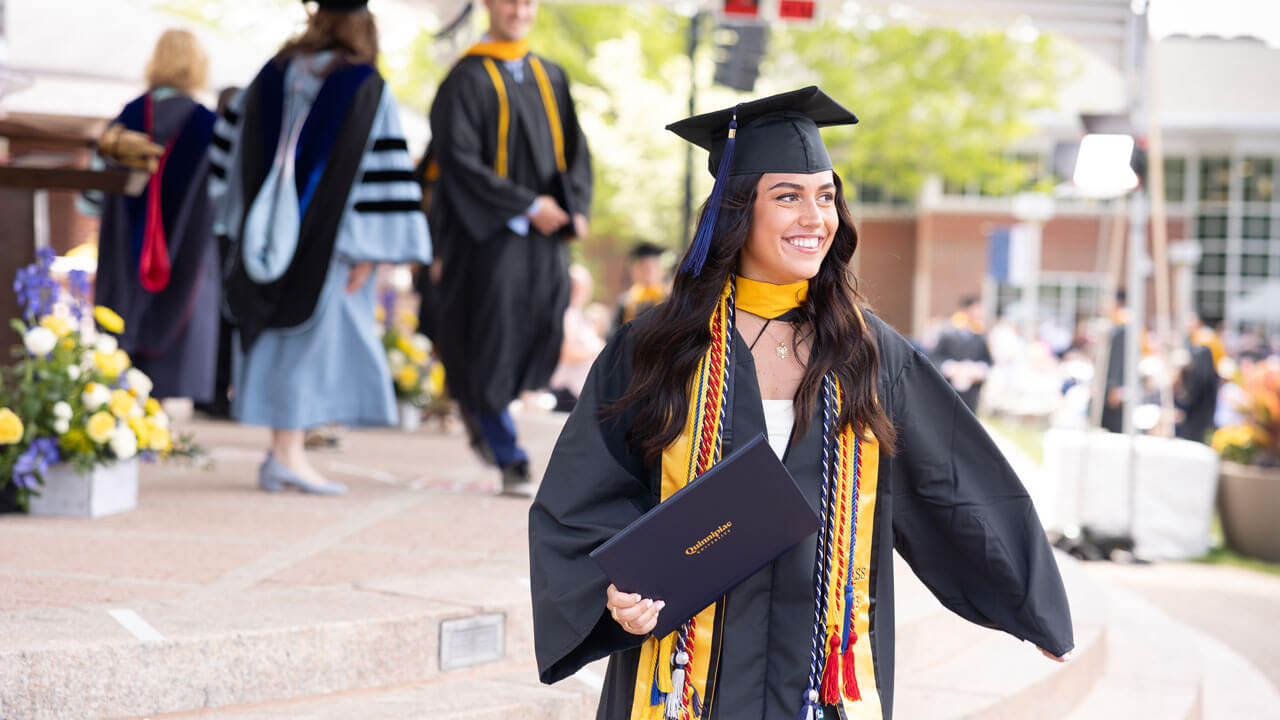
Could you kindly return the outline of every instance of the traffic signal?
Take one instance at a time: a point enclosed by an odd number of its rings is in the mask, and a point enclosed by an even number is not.
[[[816,11],[816,0],[780,0],[778,7],[778,16],[780,20],[801,21],[811,21],[815,19]]]
[[[752,92],[759,73],[759,66],[766,50],[768,33],[766,25],[757,21],[733,21],[723,20],[715,29],[713,39],[715,46],[715,72],[714,79],[716,83],[744,92]],[[727,0],[726,7],[731,3]]]

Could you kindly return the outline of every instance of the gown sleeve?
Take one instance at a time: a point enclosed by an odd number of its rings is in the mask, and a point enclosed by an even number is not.
[[[208,190],[214,209],[214,235],[228,235],[238,231],[239,222],[245,208],[240,186],[238,154],[241,131],[241,116],[244,110],[248,89],[243,89],[235,93],[224,112],[220,113],[215,121],[211,143],[208,151],[210,163]]]
[[[578,121],[575,104],[569,91],[569,83],[566,76],[561,84],[564,94],[559,103],[562,108],[565,142],[567,149],[568,181],[573,194],[576,212],[589,217],[591,205],[593,188],[591,158],[585,135]]]
[[[927,359],[917,351],[908,350],[891,389],[891,416],[899,435],[891,479],[895,546],[923,582],[946,607],[974,623],[1008,632],[1060,657],[1074,646],[1070,613],[1065,589],[1051,549],[1027,491],[977,419]]]
[[[610,415],[606,408],[624,392],[630,379],[630,352],[626,347],[627,326],[597,358],[576,405],[559,438],[529,514],[531,586],[536,656],[541,680],[549,684],[569,676],[587,664],[618,651],[641,645],[644,638],[624,632],[605,610],[607,578],[588,554],[656,504],[642,462],[627,451],[624,438],[629,418]]]
[[[341,258],[353,262],[365,261],[395,263],[409,262],[430,263],[432,256],[425,216],[421,207],[421,186],[413,177],[413,165],[399,118],[399,110],[389,87],[384,86],[350,196],[348,212],[340,227],[335,250]]]
[[[440,169],[438,198],[449,205],[464,222],[463,227],[474,241],[484,241],[501,231],[510,220],[526,212],[538,195],[535,191],[517,184],[508,177],[499,176],[485,160],[494,152],[490,147],[497,139],[488,137],[496,112],[486,100],[495,96],[495,90],[482,69],[465,57],[440,87],[429,114],[434,147],[438,151],[437,160]]]

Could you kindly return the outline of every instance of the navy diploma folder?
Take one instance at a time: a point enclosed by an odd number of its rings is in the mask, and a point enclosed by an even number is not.
[[[666,602],[652,635],[665,636],[820,527],[820,518],[761,434],[719,461],[716,465],[589,554],[619,590]]]

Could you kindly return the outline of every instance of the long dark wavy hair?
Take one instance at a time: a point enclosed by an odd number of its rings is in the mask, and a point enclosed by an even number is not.
[[[613,408],[618,413],[635,412],[627,438],[630,448],[653,465],[664,450],[684,431],[690,399],[689,382],[711,342],[709,320],[729,275],[736,271],[740,252],[749,237],[759,174],[732,177],[727,181],[712,242],[700,275],[678,272],[670,298],[634,329],[633,376],[629,387]],[[831,246],[809,288],[807,299],[800,307],[795,336],[811,338],[809,360],[796,394],[794,438],[803,436],[821,398],[823,377],[833,370],[846,396],[837,425],[872,431],[885,452],[893,453],[897,432],[876,400],[879,355],[871,330],[860,318],[856,307],[861,300],[850,264],[859,241],[838,175],[833,174],[839,223]]]

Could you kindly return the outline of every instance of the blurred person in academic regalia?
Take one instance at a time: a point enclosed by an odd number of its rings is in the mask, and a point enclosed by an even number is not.
[[[431,247],[396,102],[376,68],[378,49],[375,21],[362,0],[320,0],[301,34],[287,42],[218,120],[211,154],[217,180],[211,188],[218,200],[218,218],[233,244],[227,279],[227,307],[236,321],[232,413],[242,423],[272,427],[271,447],[259,471],[259,487],[267,492],[289,487],[316,494],[342,494],[346,487],[327,480],[309,463],[304,446],[304,430],[328,424],[359,426],[395,424],[395,397],[385,353],[375,330],[375,289],[370,277],[375,263],[430,262]]]
[[[616,333],[621,326],[632,321],[640,314],[664,302],[668,297],[670,290],[663,261],[664,248],[648,241],[641,241],[632,247],[628,255],[628,272],[630,284],[619,300],[613,323],[612,332]]]
[[[130,166],[151,175],[139,196],[85,192],[80,209],[101,216],[95,303],[115,310],[125,321],[119,344],[153,383],[152,394],[157,397],[186,397],[204,403],[213,397],[217,362],[221,280],[219,250],[213,234],[213,211],[208,195],[210,164],[207,155],[216,116],[192,97],[207,84],[208,56],[193,33],[185,30],[168,30],[161,35],[146,69],[147,91],[128,103],[103,134],[94,165]]]

